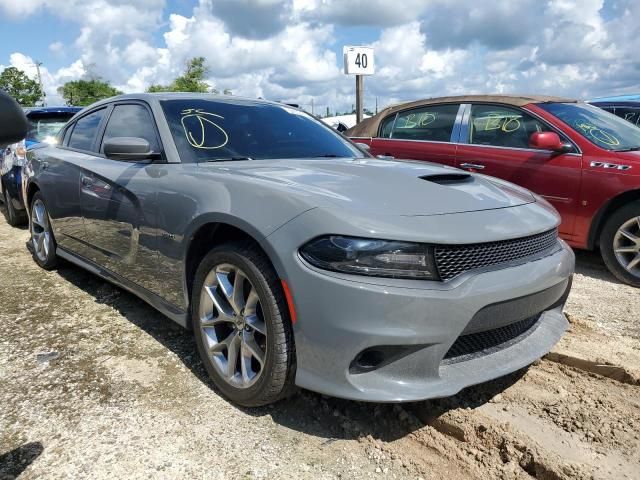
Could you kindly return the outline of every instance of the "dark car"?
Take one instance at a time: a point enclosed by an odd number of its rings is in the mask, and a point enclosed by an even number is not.
[[[466,387],[518,370],[548,352],[569,325],[561,312],[570,288],[575,256],[558,235],[559,215],[546,201],[513,184],[433,164],[375,159],[310,114],[283,104],[224,95],[163,93],[126,95],[98,102],[79,114],[61,131],[59,144],[35,146],[29,153],[25,174],[33,258],[42,268],[51,269],[59,256],[128,289],[183,326],[191,326],[204,365],[220,392],[244,406],[262,405],[284,397],[294,385],[335,396],[367,401],[411,401],[451,395]]]
[[[435,162],[504,179],[531,190],[548,200],[561,215],[560,235],[574,248],[599,250],[609,270],[619,279],[631,285],[640,287],[640,129],[616,116],[587,103],[570,99],[542,96],[472,95],[428,99],[389,107],[344,133],[354,141],[369,144],[371,154]]]
[[[21,180],[22,170],[25,160],[27,151],[33,146],[41,142],[54,142],[58,131],[82,108],[62,106],[63,107],[41,107],[24,109],[29,125],[29,130],[25,139],[6,147],[0,156],[0,199],[5,203],[7,221],[11,225],[16,226],[25,222],[27,217],[22,196]]]
[[[594,105],[616,115],[630,122],[635,125],[640,127],[640,94],[635,95],[623,95],[596,99],[588,102]]]

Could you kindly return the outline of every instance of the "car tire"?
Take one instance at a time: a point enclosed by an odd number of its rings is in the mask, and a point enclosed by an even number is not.
[[[15,227],[23,225],[25,222],[25,216],[22,214],[16,211],[12,203],[7,190],[5,187],[4,192],[3,201],[5,205],[6,213],[6,217],[7,223],[11,226]]]
[[[640,287],[640,201],[635,201],[616,210],[606,222],[600,237],[600,248],[603,259],[607,267],[615,277],[623,282],[636,287]]]
[[[207,371],[219,391],[233,402],[246,407],[255,407],[273,403],[289,395],[295,388],[293,384],[295,373],[295,349],[291,322],[286,298],[277,275],[269,261],[256,245],[249,243],[228,243],[217,247],[210,251],[201,262],[194,277],[191,302],[192,325],[199,353]]]
[[[56,267],[58,259],[56,253],[56,244],[48,212],[45,205],[44,198],[41,192],[36,192],[31,202],[31,214],[29,218],[30,244],[33,258],[39,266],[46,270],[50,270]]]

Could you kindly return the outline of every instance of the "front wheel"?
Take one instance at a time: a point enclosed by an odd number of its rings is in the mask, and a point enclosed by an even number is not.
[[[636,287],[640,287],[640,201],[636,201],[626,205],[614,212],[605,224],[600,237],[600,248],[603,259],[607,267],[619,280]]]
[[[211,378],[222,393],[232,401],[244,406],[251,407],[272,403],[286,396],[293,388],[293,379],[295,372],[295,351],[291,326],[286,300],[276,273],[266,257],[255,246],[231,243],[214,248],[201,262],[195,276],[192,294],[192,320],[198,351]]]
[[[56,246],[48,212],[44,202],[44,198],[40,192],[36,192],[31,203],[31,213],[29,221],[29,227],[31,236],[30,241],[33,258],[39,266],[47,270],[53,269],[57,265]]]

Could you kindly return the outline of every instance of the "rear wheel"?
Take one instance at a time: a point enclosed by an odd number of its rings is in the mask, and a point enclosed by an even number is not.
[[[43,268],[47,270],[53,269],[57,265],[56,244],[52,229],[48,212],[46,208],[42,194],[40,192],[36,192],[31,203],[31,213],[29,221],[29,225],[31,236],[30,240],[32,253],[34,260]]]
[[[600,247],[602,256],[607,267],[619,280],[636,287],[640,287],[640,200],[626,205],[613,213],[604,226],[600,239]]]
[[[293,379],[295,372],[295,352],[287,305],[278,277],[266,257],[255,246],[231,243],[214,248],[202,261],[196,273],[192,294],[192,319],[196,341],[200,355],[209,374],[220,391],[233,402],[250,407],[272,403],[286,396],[293,388]]]

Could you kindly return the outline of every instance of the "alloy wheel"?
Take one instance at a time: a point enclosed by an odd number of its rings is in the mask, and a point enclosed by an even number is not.
[[[31,221],[31,239],[35,254],[40,261],[46,262],[51,248],[51,238],[49,221],[47,212],[43,202],[39,199],[34,201],[32,208]]]
[[[247,388],[255,384],[264,369],[267,346],[267,330],[260,298],[258,292],[245,273],[235,265],[226,263],[215,266],[206,277],[200,295],[200,306],[199,310],[200,330],[208,359],[222,378],[229,384],[237,388]]]
[[[627,271],[633,275],[640,278],[640,217],[634,217],[621,225],[614,236],[613,248],[616,258],[622,267]]]

